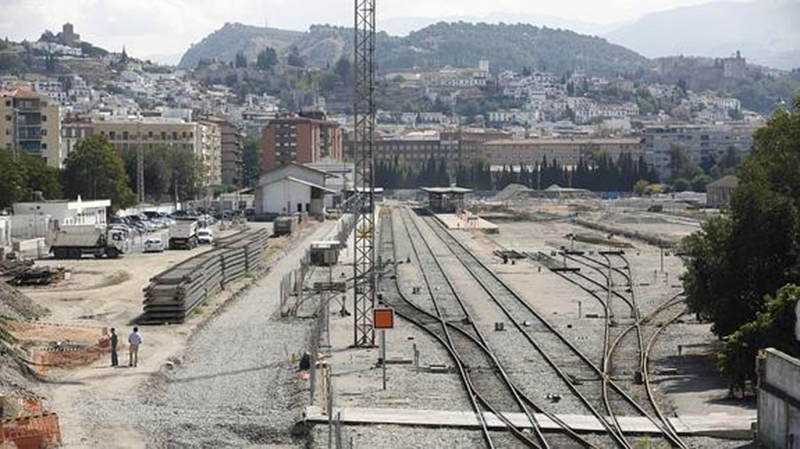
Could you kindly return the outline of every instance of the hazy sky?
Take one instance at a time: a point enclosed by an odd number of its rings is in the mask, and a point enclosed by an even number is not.
[[[183,53],[188,47],[227,22],[241,22],[246,24],[304,30],[309,24],[320,23],[350,25],[353,20],[353,0],[0,0],[0,37],[7,36],[13,40],[36,40],[44,29],[59,30],[63,22],[72,22],[82,39],[111,50],[119,50],[125,44],[129,53],[138,57],[161,54]],[[614,23],[633,19],[649,12],[680,6],[704,3],[708,0],[467,0],[378,0],[378,24],[382,19],[408,17],[484,16],[496,12],[552,15],[580,21],[596,23]]]

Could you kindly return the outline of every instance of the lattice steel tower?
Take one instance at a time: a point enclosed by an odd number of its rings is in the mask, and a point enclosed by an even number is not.
[[[375,109],[375,6],[376,0],[355,0],[355,53],[354,66],[356,77],[354,108],[354,153],[355,159],[354,200],[353,204],[356,220],[355,230],[354,291],[354,346],[359,347],[375,346],[375,337],[373,315],[376,294],[374,193],[373,162],[373,152],[376,122]]]

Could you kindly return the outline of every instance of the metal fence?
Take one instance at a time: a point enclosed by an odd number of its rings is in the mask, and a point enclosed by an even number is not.
[[[165,323],[182,323],[194,309],[210,296],[263,265],[263,253],[268,244],[269,236],[265,228],[255,231],[246,231],[231,237],[218,241],[215,249],[191,258],[154,277],[145,290],[144,313],[139,322],[156,324]]]
[[[310,249],[307,249],[302,258],[299,266],[294,270],[284,276],[280,285],[280,309],[282,317],[296,316],[299,306],[306,298],[303,297],[304,287],[314,272],[314,268],[311,264],[311,254]],[[339,248],[345,248],[347,244],[349,237],[353,230],[355,220],[353,216],[348,214],[339,219],[336,227],[333,231],[334,238],[332,240],[339,242]],[[294,297],[295,301],[291,301]]]

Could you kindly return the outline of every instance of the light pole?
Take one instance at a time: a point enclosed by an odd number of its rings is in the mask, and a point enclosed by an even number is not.
[[[143,204],[145,200],[144,183],[144,156],[141,141],[141,116],[137,122],[137,193],[139,206]]]

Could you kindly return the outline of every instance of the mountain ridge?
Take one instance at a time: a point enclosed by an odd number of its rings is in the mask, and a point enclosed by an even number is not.
[[[652,61],[622,46],[610,43],[600,37],[583,35],[568,30],[554,29],[523,24],[451,23],[439,22],[401,37],[391,36],[385,32],[380,32],[377,37],[379,67],[386,69],[419,67],[434,68],[447,66],[460,67],[475,67],[480,59],[489,59],[496,71],[509,69],[518,70],[527,67],[552,70],[559,73],[569,70],[583,69],[591,74],[608,75],[634,72],[652,67]],[[352,29],[325,25],[312,25],[306,33],[228,23],[190,48],[181,59],[180,67],[192,67],[202,59],[216,59],[227,62],[232,61],[238,52],[244,53],[248,60],[254,61],[258,52],[269,45],[284,56],[294,46],[312,67],[325,67],[333,64],[340,56],[352,54]]]
[[[753,63],[774,68],[789,69],[800,67],[800,1],[759,0],[751,2],[720,1],[691,6],[685,6],[648,14],[603,36],[610,41],[624,46],[651,58],[684,54],[693,56],[724,57],[739,51]]]

